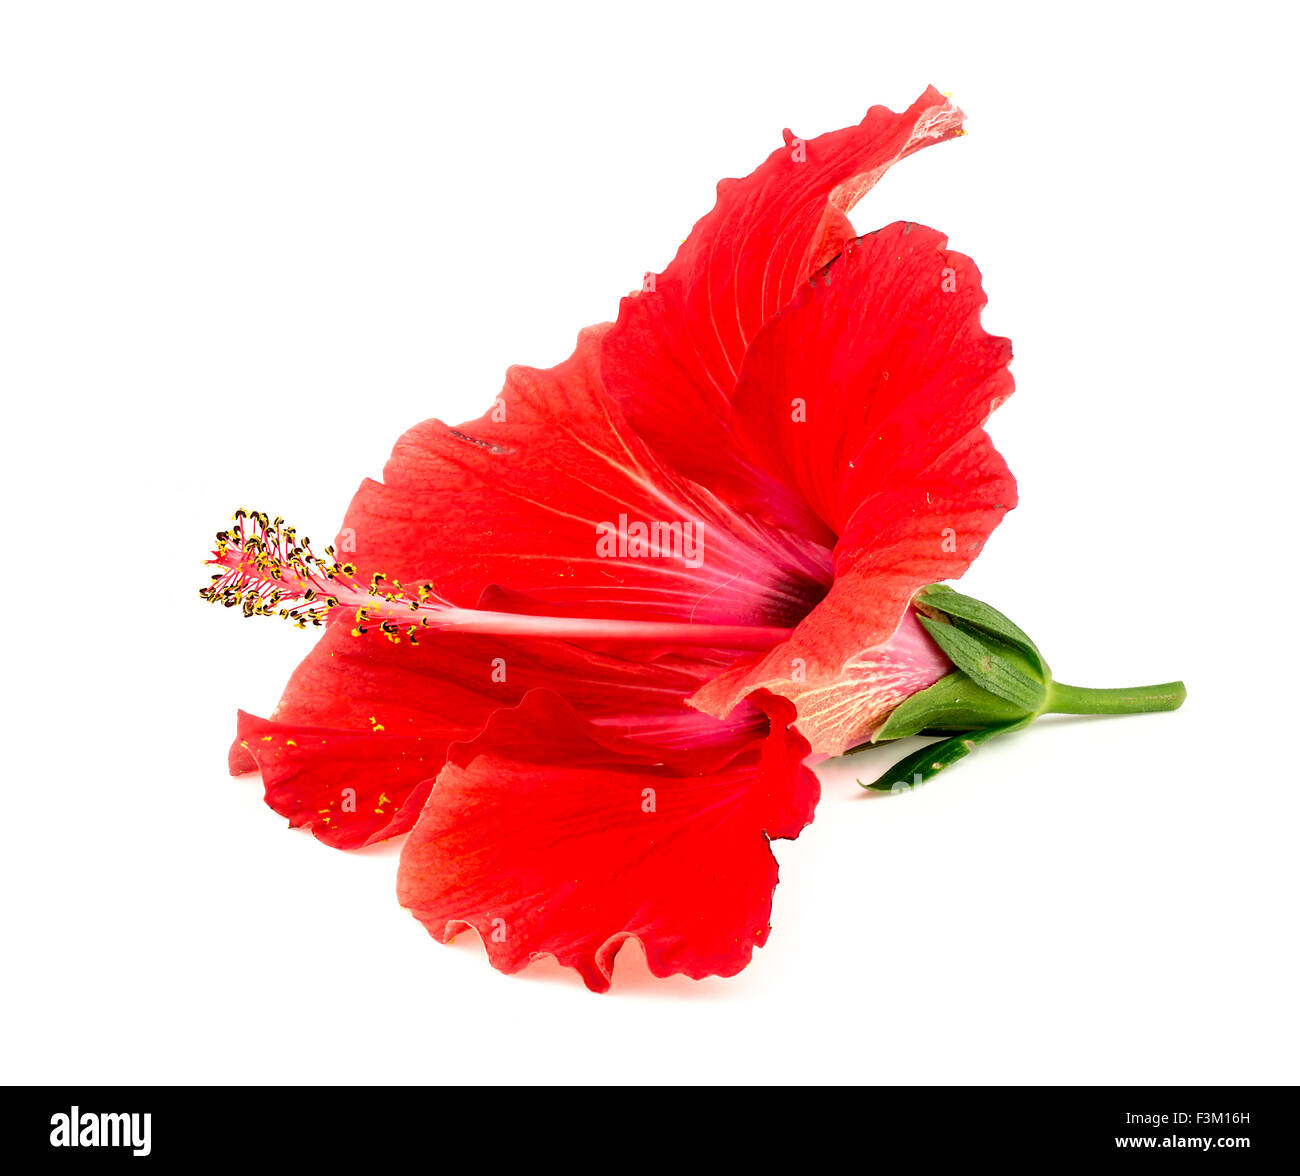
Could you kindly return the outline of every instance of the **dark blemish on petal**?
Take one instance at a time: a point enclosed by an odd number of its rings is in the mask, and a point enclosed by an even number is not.
[[[512,447],[494,443],[484,439],[474,437],[455,429],[448,429],[449,433],[455,438],[483,449],[492,454],[508,454],[514,452]]]

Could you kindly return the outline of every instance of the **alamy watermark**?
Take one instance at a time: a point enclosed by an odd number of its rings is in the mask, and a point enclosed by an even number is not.
[[[151,1155],[151,1113],[97,1113],[85,1111],[74,1105],[68,1112],[60,1112],[51,1116],[50,1146],[55,1147],[110,1147],[131,1150],[133,1156],[142,1157]]]
[[[600,558],[634,559],[639,558],[679,559],[687,568],[700,568],[704,561],[705,526],[699,521],[648,522],[637,520],[630,521],[627,514],[619,514],[617,523],[603,522],[597,524],[596,555]]]

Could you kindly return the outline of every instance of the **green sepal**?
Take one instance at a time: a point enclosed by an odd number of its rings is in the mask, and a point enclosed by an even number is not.
[[[931,778],[944,768],[966,757],[979,745],[995,737],[1028,725],[1032,720],[1032,716],[1018,721],[966,732],[945,740],[928,745],[895,764],[875,782],[869,784],[857,783],[865,789],[881,792],[891,792],[898,788],[909,788]]]
[[[919,591],[914,602],[922,608],[941,612],[954,619],[966,622],[966,626],[998,638],[1018,650],[1037,672],[1039,678],[1046,681],[1050,675],[1047,665],[1036,645],[1023,630],[998,610],[983,602],[962,594],[943,584],[932,584]]]
[[[873,743],[915,735],[925,730],[967,731],[1014,722],[1024,717],[1026,712],[1012,703],[982,688],[963,672],[955,671],[928,688],[913,695],[894,709],[885,723],[874,735]]]
[[[963,595],[942,584],[930,584],[914,596],[919,621],[956,668],[932,686],[911,696],[896,707],[862,750],[877,743],[918,734],[947,735],[894,765],[876,782],[862,787],[887,792],[925,781],[992,738],[1028,726],[1042,713],[1121,714],[1178,709],[1187,693],[1181,682],[1122,689],[1085,689],[1054,682],[1051,671],[1034,642],[1005,615],[981,601]]]
[[[1046,698],[1045,686],[1025,668],[1016,665],[1007,654],[1012,652],[1005,643],[983,634],[975,635],[954,624],[921,615],[919,619],[926,630],[959,670],[965,673],[982,688],[1013,704],[1023,713],[1037,712]]]

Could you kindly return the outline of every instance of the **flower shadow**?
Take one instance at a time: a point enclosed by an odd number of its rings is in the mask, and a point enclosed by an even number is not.
[[[681,1000],[692,1001],[727,999],[737,984],[743,983],[743,977],[726,978],[715,976],[697,980],[678,974],[663,978],[655,976],[649,969],[644,952],[638,940],[633,938],[626,941],[618,952],[614,965],[611,986],[606,993],[591,993],[591,997]],[[540,983],[582,991],[587,990],[583,980],[575,970],[559,963],[553,955],[540,955],[524,969],[507,978],[524,983]],[[482,940],[476,929],[468,928],[445,946],[476,955],[473,967],[488,967]]]

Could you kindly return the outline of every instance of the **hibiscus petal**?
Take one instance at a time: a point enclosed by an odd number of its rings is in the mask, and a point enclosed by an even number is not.
[[[241,711],[230,759],[232,775],[260,767],[267,805],[297,827],[306,826],[318,839],[336,848],[353,849],[372,844],[410,829],[442,765],[449,739],[438,734],[376,738],[375,729],[351,730],[265,720]]]
[[[498,403],[480,420],[453,429],[436,420],[417,425],[398,441],[381,482],[365,482],[353,500],[337,543],[342,558],[405,582],[430,581],[444,598],[471,608],[490,584],[528,596],[560,613],[579,605],[585,616],[779,626],[790,626],[823,594],[829,581],[829,550],[810,539],[760,526],[663,465],[632,430],[603,392],[597,367],[601,327],[584,332],[571,359],[551,370],[512,367]],[[680,524],[684,540],[666,554],[608,553],[607,529],[621,525]],[[687,535],[698,545],[687,551]]]
[[[836,534],[842,534],[860,504],[887,488],[897,489],[913,481],[951,447],[976,429],[1012,391],[1010,340],[990,335],[979,323],[986,299],[978,269],[968,256],[946,249],[947,238],[929,227],[899,222],[850,243],[839,257],[804,286],[799,295],[759,333],[747,355],[734,399],[737,430],[754,457],[807,501]]]
[[[593,731],[614,747],[634,746],[682,770],[708,770],[730,759],[766,728],[766,717],[754,706],[735,711],[724,723],[689,706],[684,699],[727,662],[705,656],[636,661],[555,641],[512,641],[488,636],[430,633],[416,646],[392,643],[375,632],[353,637],[348,625],[332,624],[293,674],[271,721],[241,712],[229,763],[232,774],[261,769],[267,804],[296,827],[305,825],[319,840],[338,848],[357,848],[409,831],[453,742],[478,735],[495,709],[515,706],[532,689],[555,686],[592,721]]]
[[[782,695],[793,702],[798,712],[797,726],[816,752],[833,756],[869,741],[893,710],[913,694],[929,688],[953,670],[951,663],[920,624],[910,607],[898,629],[885,644],[853,653],[835,676],[810,679],[804,674],[772,683]]]
[[[857,125],[803,142],[786,133],[786,143],[745,179],[721,181],[714,209],[700,220],[651,289],[623,299],[617,324],[604,340],[602,364],[606,387],[640,435],[677,470],[724,495],[743,509],[795,529],[816,528],[805,520],[797,500],[784,495],[740,455],[732,434],[730,402],[749,343],[817,269],[838,253],[853,235],[845,214],[893,164],[925,146],[959,135],[963,114],[932,87],[900,115],[878,105]]]
[[[781,700],[764,700],[774,716],[769,737],[721,769],[685,778],[639,757],[614,755],[568,705],[550,692],[538,691],[513,710],[497,712],[479,739],[455,747],[401,855],[398,899],[443,943],[470,926],[480,933],[493,966],[512,974],[543,954],[577,970],[591,990],[608,989],[616,954],[628,938],[639,939],[653,974],[733,975],[766,939],[777,866],[767,843],[770,837],[793,837],[811,819],[818,792],[816,777],[802,764],[808,744],[788,727],[794,709]]]
[[[708,713],[722,717],[753,691],[764,690],[793,700],[805,695],[811,687],[834,685],[847,695],[863,689],[854,661],[870,665],[873,651],[889,642],[905,619],[910,598],[925,584],[962,575],[999,521],[1016,504],[1015,481],[983,429],[975,429],[907,485],[883,488],[860,505],[836,550],[836,578],[830,592],[786,640],[761,657],[746,658],[703,687],[689,701]],[[864,710],[865,725],[856,731],[831,728],[806,730],[815,753],[836,755],[869,735],[879,717]]]
[[[741,437],[757,459],[808,502],[841,537],[835,549],[835,581],[829,593],[785,641],[761,658],[748,658],[698,692],[693,702],[719,716],[749,691],[760,688],[809,702],[813,692],[830,712],[853,711],[859,722],[809,725],[815,751],[833,754],[869,735],[879,703],[859,696],[866,680],[887,680],[874,649],[892,638],[914,592],[925,584],[962,575],[1016,497],[1014,480],[981,427],[992,410],[1012,392],[1010,341],[987,334],[978,321],[985,297],[971,259],[947,249],[944,236],[922,226],[896,224],[855,242],[758,334],[745,361],[735,400]]]

